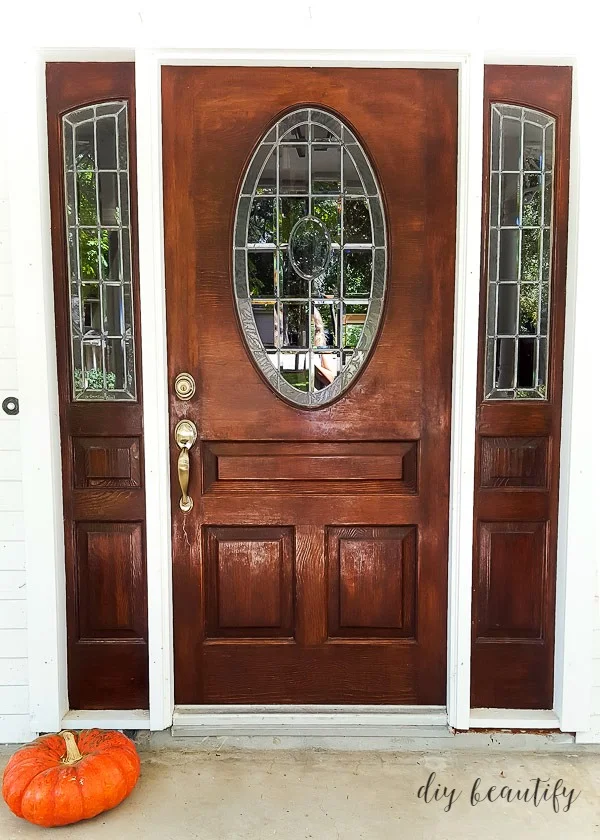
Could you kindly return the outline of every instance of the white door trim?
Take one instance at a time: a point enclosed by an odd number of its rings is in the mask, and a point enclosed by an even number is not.
[[[452,434],[448,613],[448,722],[461,730],[470,726],[469,698],[473,472],[480,234],[482,83],[484,56],[475,51],[455,52],[364,51],[142,50],[135,51],[136,70],[139,224],[147,505],[150,675],[150,729],[171,725],[173,712],[173,667],[170,533],[169,436],[167,405],[165,298],[163,246],[160,69],[163,64],[206,64],[306,66],[457,67],[460,96],[456,293]],[[49,206],[44,69],[46,60],[132,60],[132,51],[92,50],[20,51],[9,57],[7,80],[17,71],[22,81],[9,102],[22,119],[8,121],[11,173],[10,198],[16,309],[24,485],[24,526],[27,560],[30,708],[32,732],[58,730],[67,711],[64,558]],[[559,526],[559,580],[556,631],[556,709],[562,729],[588,731],[590,719],[592,610],[590,585],[593,565],[592,514],[585,524],[581,511],[588,511],[594,494],[593,467],[582,446],[591,428],[591,413],[585,410],[594,356],[580,333],[575,344],[575,323],[589,323],[595,301],[592,185],[585,188],[586,242],[577,215],[584,191],[579,192],[579,166],[590,176],[593,158],[580,152],[572,170],[565,378]],[[494,62],[571,64],[571,57],[493,56]],[[586,142],[591,145],[593,96],[585,99]],[[584,120],[583,106],[574,113],[574,138]],[[588,273],[578,277],[576,302],[574,274],[578,259]],[[588,94],[593,72],[586,68]]]

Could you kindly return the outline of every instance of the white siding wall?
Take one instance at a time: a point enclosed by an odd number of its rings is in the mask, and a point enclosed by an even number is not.
[[[25,574],[25,555],[23,539],[23,526],[19,428],[18,416],[9,416],[0,410],[0,742],[27,740],[31,737],[29,722],[27,678],[27,630]],[[0,131],[0,404],[7,396],[18,396],[15,328],[12,292],[13,278],[11,274],[10,247],[8,235],[9,213],[7,182],[7,162],[2,145],[4,131]],[[0,112],[0,125],[4,124],[5,114]]]

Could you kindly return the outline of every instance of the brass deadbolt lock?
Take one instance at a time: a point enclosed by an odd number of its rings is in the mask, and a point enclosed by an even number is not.
[[[186,372],[179,373],[175,379],[174,388],[175,392],[178,398],[185,401],[190,400],[194,395],[196,388],[195,380],[192,375]]]

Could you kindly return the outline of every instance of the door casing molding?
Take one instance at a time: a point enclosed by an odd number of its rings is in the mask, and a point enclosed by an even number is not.
[[[9,120],[11,236],[15,285],[24,493],[24,531],[27,565],[30,712],[32,733],[57,730],[67,712],[65,586],[58,410],[51,255],[44,72],[46,61],[135,61],[142,354],[145,423],[149,649],[150,653],[150,729],[170,727],[174,711],[168,399],[165,282],[163,244],[161,129],[161,67],[166,64],[457,68],[459,77],[459,127],[457,237],[452,400],[448,614],[447,724],[461,730],[473,725],[469,701],[476,372],[480,258],[483,101],[483,66],[487,63],[577,64],[572,56],[486,55],[479,51],[302,50],[22,50],[7,54],[5,80],[19,72],[22,84],[7,89],[9,106],[24,117],[19,123]],[[582,337],[575,342],[575,327],[594,307],[592,276],[580,279],[575,297],[575,265],[593,265],[594,236],[585,239],[579,222],[580,184],[579,128],[585,110],[586,127],[591,125],[592,98],[579,102],[577,85],[574,91],[563,417],[556,622],[555,711],[563,731],[588,731],[591,712],[593,551],[593,471],[581,447],[585,429],[591,437],[591,414],[583,411],[594,359]],[[588,209],[592,207],[591,189],[586,193]],[[39,366],[39,353],[44,352],[45,365]],[[591,511],[586,523],[581,511]],[[34,334],[36,354],[31,353]]]

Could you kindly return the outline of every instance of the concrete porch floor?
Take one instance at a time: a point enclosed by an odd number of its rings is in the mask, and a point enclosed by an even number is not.
[[[421,749],[413,742],[405,751],[361,749],[329,750],[310,748],[287,749],[279,738],[263,739],[268,749],[245,749],[228,739],[173,739],[165,737],[139,740],[143,774],[131,797],[115,809],[78,825],[52,830],[40,829],[14,817],[3,803],[0,809],[0,840],[23,840],[54,835],[61,840],[116,840],[136,838],[147,840],[301,840],[401,840],[472,840],[513,840],[542,837],[546,840],[584,840],[600,837],[600,751],[564,743],[536,752],[499,746],[489,737],[487,748],[457,749],[448,744],[441,748]],[[538,777],[538,803],[482,799],[493,784],[495,797],[503,786],[533,792]],[[454,801],[448,812],[449,797],[427,803],[416,795],[432,773],[436,774],[429,791],[455,789]],[[556,814],[552,800],[541,797],[560,780]],[[475,779],[482,779],[477,790],[483,801],[476,805],[469,804]],[[8,759],[9,750],[0,755],[0,772]],[[569,792],[578,797],[565,813]],[[567,796],[559,794],[564,786]]]

